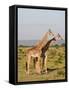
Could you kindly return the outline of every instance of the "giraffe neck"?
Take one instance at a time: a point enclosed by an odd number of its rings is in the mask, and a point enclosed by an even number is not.
[[[41,50],[42,50],[42,53],[45,53],[49,48],[52,41],[55,41],[55,38],[54,38],[50,40],[44,45],[46,46],[43,46]]]
[[[36,46],[37,48],[41,49],[48,41],[48,32],[47,32],[42,39]]]

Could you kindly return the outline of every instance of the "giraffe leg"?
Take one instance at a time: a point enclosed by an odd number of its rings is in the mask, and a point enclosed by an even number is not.
[[[34,70],[35,68],[36,61],[35,57],[33,61],[34,65]]]
[[[47,54],[44,61],[44,65],[45,71],[47,74]]]
[[[34,72],[36,72],[36,62],[37,62],[35,57],[33,60]]]
[[[45,56],[43,56],[42,59],[42,73],[44,69],[44,65],[45,61],[43,60],[45,60]]]
[[[40,74],[40,57],[36,58],[36,66],[35,64],[36,69],[36,73]]]
[[[28,55],[28,59],[26,63],[26,72],[29,76],[29,69],[31,57],[29,56]]]

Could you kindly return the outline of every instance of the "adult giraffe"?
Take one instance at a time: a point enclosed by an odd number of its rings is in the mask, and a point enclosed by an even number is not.
[[[52,42],[52,41],[56,41],[62,39],[63,41],[63,39],[59,33],[58,35],[53,38],[46,43],[48,44],[44,44],[46,45],[42,47],[41,51],[42,51],[41,55],[42,59],[42,71],[44,68],[45,66],[45,70],[44,70],[47,74],[47,50],[49,49],[50,45]]]
[[[32,59],[31,58],[31,57],[35,57],[33,58],[37,59],[35,67],[36,71],[36,73],[39,73],[39,75],[41,71],[40,68],[40,60],[41,50],[44,45],[48,42],[49,38],[49,36],[52,36],[53,38],[54,35],[50,29],[48,32],[46,32],[44,36],[40,42],[33,47],[27,50],[26,53],[27,58],[26,63],[26,73],[29,74],[30,63]],[[38,58],[36,58],[36,57],[37,57]]]

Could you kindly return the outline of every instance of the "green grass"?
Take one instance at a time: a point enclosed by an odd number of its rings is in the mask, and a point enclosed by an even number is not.
[[[26,46],[22,47],[18,47],[18,82],[34,81],[49,80],[54,80],[65,79],[65,48],[60,46],[58,48],[54,47],[50,47],[50,48],[47,53],[48,58],[47,59],[47,63],[48,73],[46,74],[41,74],[39,75],[34,72],[33,61],[34,60],[31,60],[30,67],[30,74],[28,75],[27,76],[25,71],[26,69],[26,65],[25,67],[26,63],[26,57],[25,52],[27,48],[31,48],[29,47],[24,47]]]

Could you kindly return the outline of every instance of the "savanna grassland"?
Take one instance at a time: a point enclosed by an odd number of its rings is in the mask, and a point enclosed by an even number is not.
[[[35,73],[34,70],[33,64],[33,60],[31,60],[30,67],[30,74],[28,75],[26,75],[26,53],[25,53],[27,49],[27,48],[31,48],[29,47],[18,46],[18,82],[34,81],[49,80],[60,80],[58,79],[62,80],[60,79],[65,79],[65,47],[64,46],[60,46],[56,47],[57,46],[51,47],[50,47],[47,53],[48,57],[47,55],[48,59],[47,57],[47,65],[48,73],[47,74],[43,73],[45,74],[40,74],[40,75]]]

